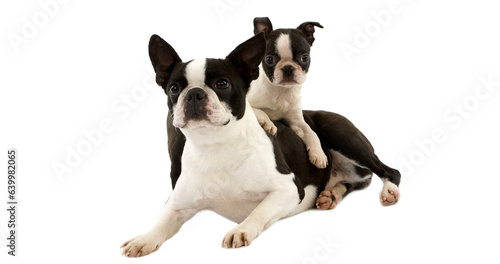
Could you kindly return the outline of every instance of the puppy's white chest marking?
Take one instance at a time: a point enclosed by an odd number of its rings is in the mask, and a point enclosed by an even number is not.
[[[252,107],[260,109],[266,113],[271,120],[278,120],[286,117],[291,111],[300,112],[301,114],[301,91],[302,87],[300,84],[293,87],[286,88],[281,86],[275,85],[270,82],[261,66],[260,67],[260,77],[251,83],[251,88],[247,96],[248,99]]]

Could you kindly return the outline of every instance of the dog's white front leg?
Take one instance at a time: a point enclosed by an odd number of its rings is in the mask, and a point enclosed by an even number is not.
[[[170,198],[169,200],[165,205],[162,210],[155,226],[148,232],[132,239],[122,245],[124,255],[128,257],[138,257],[147,255],[157,250],[161,245],[164,242],[176,234],[182,225],[200,210],[194,209],[176,209]]]
[[[255,114],[259,123],[264,130],[271,134],[271,135],[276,136],[277,132],[277,128],[274,124],[270,119],[268,115],[263,111],[257,108],[253,108]]]
[[[289,188],[279,188],[281,189],[269,193],[266,197],[250,214],[247,218],[231,231],[227,233],[222,242],[222,246],[226,248],[236,248],[249,245],[261,232],[274,222],[289,215],[297,206],[299,203],[299,198],[297,188],[294,183],[290,181],[290,184],[284,184]],[[287,177],[283,175],[279,175],[282,177]]]
[[[303,141],[306,145],[310,161],[313,164],[318,168],[324,168],[328,165],[328,160],[321,146],[320,140],[317,135],[310,127],[305,121],[303,117],[301,110],[300,112],[294,113],[286,118],[290,123],[290,127]]]

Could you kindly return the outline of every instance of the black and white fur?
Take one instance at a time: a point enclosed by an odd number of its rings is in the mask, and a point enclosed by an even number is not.
[[[222,238],[222,246],[227,248],[247,246],[266,228],[279,219],[299,213],[318,205],[331,207],[349,192],[366,187],[370,183],[372,171],[384,180],[384,188],[381,194],[382,204],[387,205],[395,203],[399,195],[398,188],[400,177],[399,172],[383,164],[374,153],[371,145],[361,132],[345,118],[337,114],[321,111],[304,111],[304,119],[321,140],[329,162],[325,169],[319,171],[308,159],[308,153],[302,139],[283,122],[273,122],[279,132],[274,136],[269,135],[261,127],[246,97],[250,84],[259,74],[258,66],[264,55],[266,38],[260,33],[239,46],[224,59],[200,59],[183,63],[173,48],[156,34],[151,37],[149,48],[150,57],[157,76],[156,81],[168,95],[169,112],[167,126],[173,192],[161,212],[156,224],[149,232],[131,239],[122,245],[124,255],[131,257],[143,256],[157,250],[161,244],[174,235],[184,223],[201,210],[209,209],[239,224]]]
[[[173,49],[158,36],[152,36],[150,43],[150,55],[158,75],[157,81],[167,90],[169,102],[173,115],[173,125],[181,130],[186,138],[182,159],[182,172],[175,188],[161,213],[157,223],[151,231],[124,244],[124,255],[132,257],[143,256],[155,251],[163,242],[173,236],[185,221],[201,210],[208,209],[240,224],[224,236],[222,246],[227,247],[239,247],[249,245],[264,229],[277,220],[308,209],[313,205],[317,195],[315,188],[303,188],[300,182],[306,179],[293,173],[288,166],[275,139],[267,134],[260,126],[246,97],[250,82],[258,76],[258,66],[264,53],[265,40],[263,35],[258,35],[240,45],[225,60],[209,59],[200,59],[182,63]]]
[[[247,97],[254,110],[259,122],[265,130],[274,135],[277,133],[276,121],[285,122],[304,142],[308,151],[310,161],[318,168],[325,168],[329,158],[333,160],[331,178],[324,191],[320,193],[316,205],[319,209],[333,209],[343,197],[352,191],[364,188],[369,185],[372,171],[376,172],[384,182],[384,189],[381,195],[381,202],[385,205],[396,203],[400,193],[396,190],[399,183],[399,171],[392,172],[390,177],[385,177],[379,166],[367,165],[379,159],[375,156],[361,154],[362,149],[373,155],[373,149],[367,139],[347,120],[335,114],[323,112],[323,123],[327,124],[333,119],[338,120],[339,124],[333,124],[329,127],[323,124],[318,124],[324,127],[320,132],[311,127],[311,123],[307,118],[313,116],[320,116],[318,112],[302,111],[301,100],[302,85],[305,81],[311,63],[310,54],[310,49],[315,40],[314,35],[315,27],[324,28],[317,22],[304,22],[295,29],[278,29],[274,30],[270,19],[266,17],[256,17],[254,21],[254,34],[264,33],[266,37],[266,54],[260,66],[260,74],[258,79],[252,82],[250,91]],[[332,142],[336,135],[339,136],[346,131],[354,132],[347,142],[358,141],[364,144],[355,143],[351,146],[345,145],[346,138],[338,137],[338,142]],[[317,133],[326,131],[330,132],[322,137],[318,137]],[[340,125],[344,125],[346,129],[339,129]],[[350,177],[354,175],[360,175],[363,177]],[[327,147],[324,153],[322,145]],[[398,182],[392,187],[392,182]]]
[[[295,29],[280,29],[274,30],[268,17],[254,18],[254,33],[258,34],[262,32],[266,35],[266,54],[260,66],[260,74],[258,79],[252,82],[250,91],[247,98],[254,109],[260,124],[270,133],[275,135],[277,129],[271,120],[278,120],[283,119],[287,121],[291,129],[295,131],[304,142],[308,150],[310,162],[319,168],[325,168],[327,164],[327,157],[323,151],[318,137],[305,121],[302,113],[301,96],[302,85],[305,81],[310,64],[310,48],[314,41],[315,27],[324,28],[317,22],[304,22]]]

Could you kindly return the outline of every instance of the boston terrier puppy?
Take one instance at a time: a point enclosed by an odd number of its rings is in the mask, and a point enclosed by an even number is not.
[[[308,150],[310,162],[319,168],[325,168],[327,164],[327,158],[321,147],[320,140],[304,120],[301,103],[301,93],[302,85],[305,81],[310,64],[310,49],[315,39],[313,35],[316,27],[324,28],[317,22],[307,22],[303,23],[295,29],[273,29],[271,22],[268,17],[258,18],[254,18],[254,34],[264,32],[266,39],[266,54],[260,66],[260,74],[258,79],[252,83],[247,97],[255,112],[260,124],[271,134],[276,135],[276,127],[271,120],[278,120],[282,119],[287,121],[291,129],[295,131],[304,142]]]
[[[385,177],[378,167],[368,165],[378,158],[369,155],[368,159],[362,156],[361,149],[370,149],[369,153],[373,155],[373,149],[368,141],[347,119],[332,113],[324,113],[325,128],[322,132],[328,131],[330,135],[325,135],[325,139],[318,136],[311,128],[306,119],[312,116],[319,116],[321,112],[302,111],[301,102],[301,90],[311,62],[310,55],[310,49],[315,39],[314,37],[315,27],[324,28],[317,22],[304,22],[295,29],[278,29],[274,30],[270,19],[266,17],[256,17],[254,21],[254,34],[264,33],[266,37],[266,54],[260,66],[260,77],[252,83],[247,97],[254,110],[259,122],[265,130],[275,136],[277,129],[274,122],[278,120],[285,121],[288,125],[304,142],[308,151],[310,160],[317,168],[325,168],[328,160],[322,148],[327,140],[329,147],[337,152],[329,153],[334,159],[333,170],[337,171],[338,177],[332,177],[325,190],[321,192],[316,203],[318,209],[333,209],[343,197],[352,191],[364,188],[370,183],[371,178],[345,184],[341,178],[349,176],[344,170],[350,170],[349,166],[338,167],[337,164],[359,164],[360,173],[364,175],[371,175],[371,172],[361,172],[361,167],[366,166],[383,178],[384,182],[389,178],[396,178],[399,185],[399,172],[393,172],[395,176]],[[355,143],[351,146],[345,145],[344,131],[351,131],[355,134],[346,142],[350,142],[358,138],[363,142],[363,146]],[[396,198],[392,200],[392,196],[381,195],[381,202],[385,205],[394,204],[399,196],[399,192],[395,192]],[[346,129],[342,131],[338,129],[341,124],[346,125]],[[325,125],[333,120],[337,120],[338,124]],[[330,142],[337,137],[340,142]],[[344,153],[350,153],[348,157],[344,157]],[[386,187],[384,194],[390,189]],[[336,128],[333,131],[326,128]],[[365,159],[365,163],[358,162]]]

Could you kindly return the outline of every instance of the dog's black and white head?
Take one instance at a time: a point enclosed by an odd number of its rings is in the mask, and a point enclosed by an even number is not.
[[[266,49],[266,54],[262,62],[262,67],[270,82],[276,85],[286,87],[293,87],[297,85],[301,85],[305,80],[310,64],[310,49],[315,39],[314,37],[315,27],[324,28],[317,22],[304,22],[295,29],[281,29],[273,30],[271,22],[268,17],[254,18],[254,33],[258,34],[262,32],[265,34],[267,40]]]
[[[246,104],[246,96],[251,82],[258,77],[259,73],[258,67],[264,55],[265,47],[265,38],[263,34],[258,34],[240,45],[235,49],[224,59],[198,59],[183,63],[174,49],[160,37],[156,35],[152,36],[149,43],[149,55],[155,71],[157,84],[163,88],[168,96],[169,113],[173,115],[173,125],[183,130],[195,130],[201,127],[213,129],[223,127],[242,118],[245,112]]]

